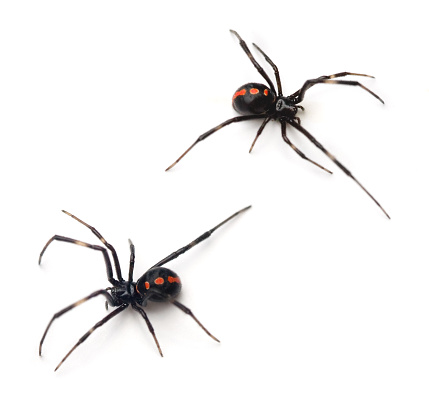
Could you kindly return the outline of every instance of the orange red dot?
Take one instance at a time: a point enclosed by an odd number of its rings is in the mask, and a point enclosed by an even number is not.
[[[246,90],[244,89],[241,90],[236,92],[233,97],[233,100],[239,96],[242,96],[246,94]]]
[[[175,283],[180,283],[180,279],[181,278],[177,277],[168,276],[168,280],[170,283],[177,282]]]
[[[162,285],[164,283],[164,279],[161,277],[159,277],[155,279],[154,282],[154,283],[158,285]]]
[[[255,88],[251,88],[249,92],[253,95],[258,94],[259,92],[259,90]]]

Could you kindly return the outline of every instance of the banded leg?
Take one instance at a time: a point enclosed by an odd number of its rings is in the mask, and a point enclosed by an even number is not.
[[[205,133],[199,136],[197,140],[173,163],[165,170],[167,171],[174,167],[196,144],[202,141],[215,132],[232,123],[239,122],[247,120],[262,118],[265,116],[255,115],[246,115],[244,116],[237,116],[233,118],[229,119],[217,126],[211,129]]]
[[[376,204],[383,212],[390,220],[390,217],[384,209],[380,204],[368,191],[352,174],[346,167],[342,164],[321,144],[305,129],[300,125],[292,120],[288,121],[288,123],[298,130],[318,148],[324,153],[348,176],[358,184],[361,188]]]
[[[119,282],[113,278],[113,272],[111,262],[108,253],[106,249],[100,246],[87,243],[81,241],[66,237],[58,235],[54,235],[46,244],[42,250],[39,257],[39,266],[41,263],[42,257],[48,246],[55,240],[59,241],[66,242],[93,249],[102,252],[104,259],[106,267],[107,275],[109,282],[116,286]]]
[[[135,248],[131,240],[129,238],[130,252],[130,257],[129,274],[128,281],[131,283],[133,280],[133,275],[135,259]]]
[[[261,134],[266,125],[271,119],[271,117],[266,117],[268,118],[265,118],[259,129],[249,151],[250,154],[257,140]]]
[[[98,328],[103,325],[112,318],[117,315],[125,309],[128,305],[129,304],[123,304],[110,313],[101,320],[94,325],[89,331],[85,333],[73,347],[65,356],[57,366],[55,369],[56,372],[64,362],[77,347],[81,344]]]
[[[273,68],[276,79],[277,86],[278,90],[278,96],[283,96],[282,91],[282,87],[280,78],[279,71],[277,67],[272,61],[265,53],[262,49],[260,49],[254,42],[253,44],[259,52],[263,55],[265,59],[270,65]]]
[[[325,171],[331,174],[332,174],[332,172],[321,165],[310,159],[301,151],[293,144],[287,136],[286,131],[286,121],[281,121],[281,127],[282,137],[287,144],[302,158],[306,160],[320,168]]]
[[[170,302],[180,309],[186,314],[190,315],[201,328],[213,339],[218,342],[221,342],[207,330],[195,316],[190,309],[185,306],[176,300],[174,300]]]
[[[116,252],[113,246],[109,244],[97,230],[80,219],[68,212],[64,210],[61,211],[63,212],[76,220],[91,230],[94,235],[111,251],[113,258],[116,272],[118,280],[121,282],[123,281],[118,257]]]
[[[273,84],[271,80],[267,74],[264,70],[254,58],[247,45],[245,42],[239,35],[236,31],[232,30],[229,31],[234,34],[238,39],[240,45],[254,66],[267,82],[274,93],[276,92]]]
[[[211,236],[212,233],[217,229],[241,213],[249,209],[252,206],[247,206],[232,215],[220,223],[210,230],[207,231],[190,243],[174,252],[160,261],[151,268],[163,266],[165,264],[176,258],[190,249],[204,240]]]
[[[58,318],[69,311],[85,302],[97,296],[102,295],[107,298],[107,302],[113,305],[113,300],[110,294],[106,290],[102,289],[92,293],[86,297],[70,305],[56,313],[54,315],[48,324],[41,339],[39,346],[39,357],[42,353],[42,346],[46,336],[54,320]]]
[[[151,333],[156,344],[161,357],[163,357],[163,354],[160,345],[158,341],[153,327],[147,315],[144,310],[140,306],[133,304],[132,303],[132,308],[141,314],[147,325],[150,332]]]
[[[382,103],[384,104],[384,101],[377,95],[369,89],[357,81],[339,80],[335,80],[335,78],[351,75],[358,76],[362,76],[371,78],[375,78],[369,75],[356,73],[342,72],[337,74],[321,76],[315,79],[311,79],[306,81],[302,87],[302,88],[297,91],[293,94],[288,97],[293,98],[295,103],[300,103],[303,99],[306,91],[313,86],[320,83],[345,85],[358,86],[367,91],[376,98]]]

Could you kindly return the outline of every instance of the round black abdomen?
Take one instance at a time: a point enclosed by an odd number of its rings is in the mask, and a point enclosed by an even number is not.
[[[181,282],[179,276],[173,271],[167,268],[160,267],[156,267],[147,271],[137,282],[136,287],[138,292],[142,295],[150,295],[150,301],[165,301],[175,297],[180,293],[181,287]]]
[[[262,84],[256,83],[249,83],[238,88],[233,97],[233,108],[239,113],[243,115],[249,115],[262,114],[270,109],[275,101],[275,95],[269,88]]]

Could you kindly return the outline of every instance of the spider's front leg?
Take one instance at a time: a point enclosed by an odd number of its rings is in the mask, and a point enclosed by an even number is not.
[[[345,85],[358,86],[365,90],[384,104],[384,102],[379,96],[363,85],[357,81],[339,80],[335,80],[335,78],[351,75],[356,76],[361,76],[365,77],[374,78],[373,76],[365,74],[347,72],[335,73],[337,74],[327,75],[321,76],[315,79],[311,79],[306,81],[302,87],[302,88],[297,91],[288,97],[289,98],[294,99],[294,103],[300,103],[304,98],[305,93],[308,89],[317,84],[323,83],[328,84],[334,84]]]

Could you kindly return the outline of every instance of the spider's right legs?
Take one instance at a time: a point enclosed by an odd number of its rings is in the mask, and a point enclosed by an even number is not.
[[[238,211],[217,225],[213,228],[207,231],[190,243],[167,256],[152,267],[150,268],[160,267],[172,260],[176,258],[204,240],[211,236],[212,233],[217,229],[238,215],[243,212],[250,208],[252,206],[248,206]]]
[[[115,285],[119,284],[117,280],[113,278],[113,274],[112,267],[108,253],[106,249],[98,245],[94,245],[70,238],[58,235],[54,235],[46,244],[40,254],[39,259],[39,265],[41,264],[41,260],[44,253],[49,245],[55,240],[59,241],[66,242],[82,246],[96,250],[101,251],[103,255],[106,267],[108,280],[111,284]]]
[[[110,294],[106,290],[102,289],[92,293],[86,297],[70,305],[56,313],[54,315],[48,324],[41,339],[39,346],[39,357],[42,353],[42,346],[48,331],[54,320],[58,318],[69,311],[85,302],[99,295],[103,295],[112,306],[113,304],[113,300]]]
[[[167,171],[174,167],[192,148],[198,143],[202,141],[215,132],[232,123],[239,122],[253,119],[262,118],[265,116],[257,115],[246,115],[242,116],[237,116],[233,118],[229,119],[215,127],[211,129],[205,133],[199,136],[195,142],[172,164],[165,170]]]
[[[332,172],[316,162],[310,159],[301,151],[293,144],[287,136],[286,131],[286,123],[285,121],[281,121],[281,127],[282,137],[287,144],[302,158],[306,160],[325,171],[331,174],[332,174]]]

